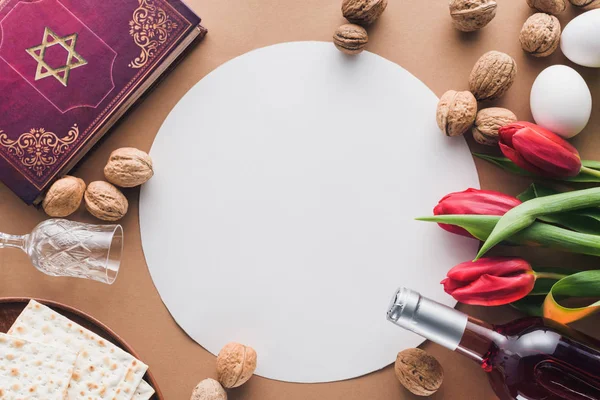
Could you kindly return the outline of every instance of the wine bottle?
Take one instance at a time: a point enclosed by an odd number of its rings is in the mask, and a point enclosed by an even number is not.
[[[495,326],[471,317],[459,311],[436,302],[406,288],[402,288],[397,291],[387,312],[388,321],[459,353],[478,363],[488,374],[492,388],[501,400],[600,400],[600,342],[566,326],[544,318],[530,317],[517,320],[504,325]]]

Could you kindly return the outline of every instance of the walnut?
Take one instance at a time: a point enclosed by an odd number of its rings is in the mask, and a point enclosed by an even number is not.
[[[561,35],[561,28],[559,20],[554,16],[543,13],[536,13],[528,18],[522,28],[519,38],[522,47],[524,51],[536,57],[545,57],[551,55],[557,48],[559,44]]]
[[[342,14],[351,23],[363,25],[367,25],[371,24],[377,20],[385,10],[387,6],[388,0],[343,0],[342,5]]]
[[[440,99],[437,107],[436,118],[438,125],[442,132],[448,136],[458,136],[463,134],[469,130],[475,119],[477,112],[477,102],[474,96],[468,91],[459,92],[452,90],[445,92]]]
[[[227,400],[227,394],[223,388],[220,383],[213,379],[208,378],[200,382],[195,388],[191,396],[191,400]]]
[[[120,187],[134,187],[142,184],[148,181],[153,175],[153,167],[152,160],[148,154],[140,150],[133,148],[121,148],[112,152],[104,169],[105,176],[108,181]]]
[[[477,114],[472,131],[473,137],[478,143],[486,145],[493,146],[498,144],[498,130],[502,127],[518,120],[517,119],[516,115],[508,109],[495,107],[480,110]]]
[[[364,48],[368,42],[368,36],[367,32],[363,27],[353,24],[344,24],[336,30],[333,37],[333,41],[336,47],[341,51],[347,54],[357,54],[363,51]]]
[[[555,15],[564,12],[566,8],[566,0],[527,0],[527,4],[532,8],[542,12]]]
[[[453,20],[453,25],[459,30],[465,32],[470,32],[478,30],[486,26],[496,15],[497,4],[495,0],[451,0],[449,4],[450,14]]]
[[[444,372],[442,367],[436,359],[422,350],[417,348],[411,348],[398,353],[395,365],[395,370],[396,376],[402,385],[412,393],[419,396],[428,396],[434,394],[440,387],[443,381]]]
[[[257,354],[253,348],[237,343],[232,342],[225,345],[219,353],[217,359],[217,374],[219,382],[226,388],[232,388],[240,386],[249,380],[255,371],[257,362]]]
[[[469,79],[469,84],[470,90],[478,101],[491,100],[501,97],[513,84],[517,71],[517,65],[513,58],[506,54],[498,51],[490,51],[481,56],[472,70]]]
[[[42,206],[47,215],[54,217],[65,217],[70,215],[78,209],[81,203],[86,187],[86,186],[83,180],[72,176],[65,176],[65,177],[56,181],[49,189],[42,203]]]
[[[89,184],[84,196],[86,207],[89,212],[97,218],[106,221],[116,221],[122,218],[128,212],[128,202],[124,195],[114,186],[107,182],[101,181],[96,181]]]
[[[569,0],[572,5],[586,10],[598,8],[600,8],[600,0]]]

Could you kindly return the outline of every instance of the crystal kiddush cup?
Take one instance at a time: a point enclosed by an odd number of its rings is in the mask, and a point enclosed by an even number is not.
[[[108,284],[112,284],[116,279],[120,265],[123,247],[123,228],[119,225],[95,225],[76,222],[60,219],[49,219],[37,225],[29,235],[11,235],[0,233],[0,248],[19,248],[28,254],[33,265],[43,273],[53,276],[65,276],[90,279]]]

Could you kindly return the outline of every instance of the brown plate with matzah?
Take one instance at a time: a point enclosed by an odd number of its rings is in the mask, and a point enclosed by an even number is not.
[[[66,317],[76,323],[79,324],[114,344],[129,353],[137,359],[141,359],[133,348],[108,327],[96,319],[80,310],[74,308],[57,302],[40,299],[34,299]],[[25,308],[31,299],[29,298],[0,298],[0,332],[5,333],[9,330],[17,318]],[[151,400],[165,400],[159,388],[155,379],[148,369],[144,378],[156,393],[152,396]]]

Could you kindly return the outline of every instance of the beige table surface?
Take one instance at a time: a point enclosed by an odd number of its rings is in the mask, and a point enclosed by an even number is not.
[[[138,219],[138,189],[126,190],[131,210],[122,221],[125,231],[126,243],[121,273],[113,287],[81,280],[49,278],[38,272],[30,265],[26,256],[15,250],[0,250],[0,296],[34,296],[64,302],[91,314],[111,327],[136,349],[155,375],[167,400],[187,400],[197,382],[207,377],[215,377],[215,358],[190,339],[175,323],[162,303],[149,275],[141,246]],[[123,146],[132,146],[148,151],[161,124],[177,102],[194,84],[220,65],[237,56],[256,48],[288,41],[313,40],[329,41],[334,30],[343,22],[339,0],[190,0],[189,4],[202,18],[210,33],[148,98],[134,111],[76,167],[73,173],[88,182],[103,179],[102,169],[110,151]],[[496,19],[481,32],[467,35],[455,31],[451,26],[446,0],[390,0],[388,8],[376,25],[369,29],[370,39],[368,49],[401,65],[422,80],[439,96],[447,89],[466,89],[470,69],[479,56],[489,50],[505,51],[516,59],[519,69],[514,86],[498,104],[511,108],[521,119],[529,119],[529,90],[536,75],[548,65],[566,62],[560,51],[550,58],[538,60],[525,56],[519,47],[518,36],[521,25],[531,13],[524,0],[501,0]],[[417,399],[399,385],[390,366],[380,371],[354,380],[324,384],[292,384],[254,377],[244,386],[230,392],[229,399],[268,400],[344,399],[351,400]],[[483,371],[469,361],[438,346],[428,343],[423,346],[439,359],[445,369],[445,383],[434,399],[478,400],[494,398]],[[26,206],[0,183],[0,232],[26,233],[46,217],[42,211]],[[574,140],[584,158],[600,159],[599,114],[600,94],[599,71],[578,67],[591,87],[596,103],[592,120],[587,129]],[[477,162],[482,188],[501,190],[516,195],[528,182],[501,172],[481,162]],[[540,251],[528,252],[528,257],[538,265],[555,266],[593,267],[594,258]],[[477,316],[493,322],[507,321],[519,314],[507,307],[489,309],[469,307],[464,309]],[[578,327],[599,336],[592,328],[598,317],[592,317]],[[94,222],[83,209],[73,216],[74,220]],[[576,14],[570,7],[560,19],[564,24]],[[518,249],[504,250],[517,253]]]

